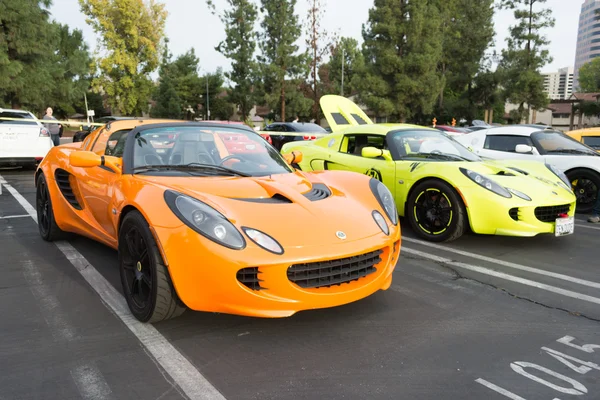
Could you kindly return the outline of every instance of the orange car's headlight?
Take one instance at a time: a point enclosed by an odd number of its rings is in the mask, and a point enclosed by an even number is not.
[[[262,248],[270,252],[280,255],[284,253],[282,246],[274,239],[265,233],[252,228],[242,227],[242,229],[247,236],[255,243]]]
[[[168,189],[164,194],[165,201],[176,216],[189,227],[201,235],[219,244],[232,249],[240,250],[246,247],[246,242],[242,235],[232,223],[222,214],[202,201],[180,193]]]

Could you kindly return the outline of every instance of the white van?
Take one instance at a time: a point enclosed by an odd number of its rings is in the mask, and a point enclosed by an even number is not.
[[[0,166],[36,166],[46,155],[53,145],[49,132],[33,114],[27,111],[19,110],[8,110],[0,108]],[[8,120],[3,118],[12,118],[18,120]]]

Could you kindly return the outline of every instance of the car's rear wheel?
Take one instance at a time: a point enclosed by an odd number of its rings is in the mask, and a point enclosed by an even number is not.
[[[56,222],[54,212],[53,213],[52,201],[47,182],[43,173],[38,176],[36,183],[36,210],[38,225],[38,229],[41,237],[46,241],[51,241],[60,240],[66,238],[66,233],[59,228]]]
[[[596,173],[596,172],[584,169],[577,169],[570,171],[566,174],[570,181],[574,192],[577,198],[576,209],[577,213],[587,214],[591,212],[595,204],[600,188],[600,174]]]
[[[137,211],[131,211],[125,216],[120,228],[118,249],[119,255],[120,273],[124,294],[131,312],[141,322],[154,323],[176,317],[182,314],[186,309],[179,299],[172,284],[168,270],[165,266],[155,240],[144,217]]]
[[[418,184],[411,192],[407,201],[406,215],[412,228],[418,236],[429,241],[440,242],[455,240],[462,236],[466,228],[467,222],[465,207],[456,191],[447,183],[437,180],[428,180]]]

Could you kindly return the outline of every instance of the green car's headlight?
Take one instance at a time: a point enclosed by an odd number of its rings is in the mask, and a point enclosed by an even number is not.
[[[564,185],[560,185],[564,188],[572,192],[572,188],[571,183],[569,179],[564,172],[563,172],[555,166],[550,164],[545,164],[547,168],[551,171],[558,177],[559,177]]]
[[[506,198],[511,198],[512,196],[510,192],[505,188],[490,179],[485,177],[478,173],[464,168],[460,168],[461,172],[470,179],[482,187],[496,194]]]
[[[383,183],[376,179],[372,178],[369,184],[371,190],[393,225],[397,225],[398,221],[398,214],[395,202],[392,194],[390,191]]]
[[[532,199],[526,194],[515,189],[509,188],[507,188],[508,191],[514,195],[520,198],[528,201],[532,201]]]
[[[221,245],[232,249],[239,250],[245,248],[246,243],[242,235],[230,221],[218,211],[201,201],[175,191],[167,190],[164,194],[165,201],[169,207],[177,217],[189,227],[201,235]]]

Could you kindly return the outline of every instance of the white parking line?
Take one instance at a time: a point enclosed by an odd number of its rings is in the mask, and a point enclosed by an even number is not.
[[[23,218],[28,218],[31,216],[29,215],[13,215],[9,216],[0,216],[0,220],[3,219]]]
[[[485,268],[460,262],[453,261],[449,259],[433,255],[423,252],[404,247],[401,250],[401,251],[419,256],[423,258],[442,263],[452,266],[473,271],[482,274],[488,275],[529,286],[544,290],[565,296],[585,301],[596,304],[600,304],[600,298],[595,297],[545,284],[534,281],[495,271]]]
[[[600,227],[598,226],[592,226],[580,224],[576,224],[576,226],[580,228],[584,228],[594,230],[600,230]]]
[[[146,348],[156,361],[190,399],[226,399],[198,370],[195,366],[180,353],[154,326],[137,321],[131,314],[124,298],[80,253],[67,242],[62,241],[54,243],[99,295],[104,304],[122,321]],[[13,196],[29,214],[37,224],[37,213],[30,203],[0,175],[0,182]]]
[[[100,372],[97,367],[90,365],[83,365],[75,368],[70,373],[77,387],[82,399],[87,400],[106,400],[114,398],[113,393]]]
[[[406,242],[410,242],[444,251],[453,253],[503,266],[528,272],[546,276],[575,283],[586,286],[600,289],[600,283],[595,282],[573,277],[566,275],[552,272],[531,267],[478,254],[432,243],[416,239],[403,237],[402,240]]]
[[[476,382],[481,384],[513,400],[526,400],[526,399],[506,390],[498,386],[483,379],[480,378],[476,380]]]

